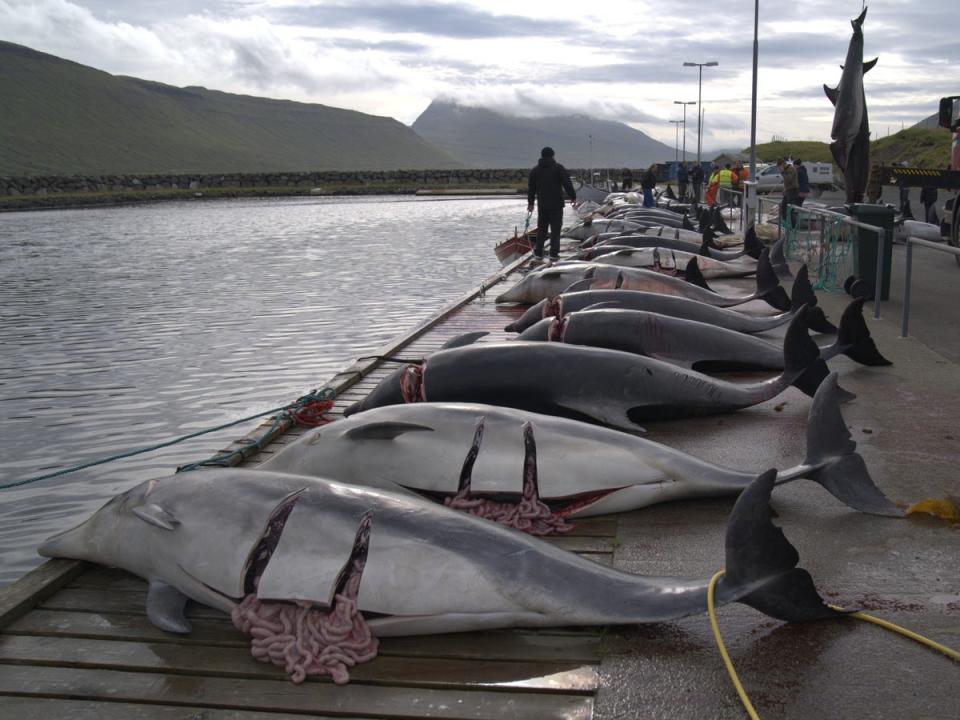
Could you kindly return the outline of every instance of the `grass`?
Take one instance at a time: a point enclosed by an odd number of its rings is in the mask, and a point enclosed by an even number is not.
[[[897,133],[870,143],[871,164],[877,163],[885,165],[898,164],[906,160],[911,167],[942,168],[946,166],[950,157],[951,135],[947,130],[940,128],[914,128],[904,129]],[[757,157],[766,162],[773,162],[782,157],[799,157],[804,161],[834,163],[828,143],[809,141],[782,141],[757,145]],[[744,152],[750,152],[748,147]]]

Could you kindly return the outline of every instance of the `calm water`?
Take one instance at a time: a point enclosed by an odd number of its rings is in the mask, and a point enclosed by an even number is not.
[[[492,246],[525,220],[525,199],[403,199],[394,197],[199,201],[116,208],[0,214],[0,484],[23,479],[170,439],[278,407],[319,386],[341,368],[422,321],[498,269]],[[0,584],[10,582],[41,561],[34,550],[42,538],[78,522],[112,496],[150,477],[170,474],[177,465],[206,458],[259,423],[255,421],[160,450],[15,489],[0,490]]]

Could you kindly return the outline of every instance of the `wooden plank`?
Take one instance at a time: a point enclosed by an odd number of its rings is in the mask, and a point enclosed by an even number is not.
[[[254,660],[247,648],[199,646],[60,637],[0,636],[0,669],[5,664],[59,666],[183,674],[274,679],[286,679],[287,675],[281,668]],[[397,657],[386,655],[350,669],[351,680],[356,682],[423,687],[522,687],[528,691],[578,693],[591,692],[597,688],[598,676],[595,666],[566,662],[531,662]]]
[[[52,559],[31,571],[14,583],[0,588],[0,630],[27,612],[39,602],[53,594],[85,570],[88,564],[82,562],[62,559]]]
[[[596,632],[544,630],[540,631],[505,630],[471,633],[382,639],[380,653],[384,656],[511,660],[510,661],[592,663],[599,662],[599,636]],[[238,632],[226,616],[215,618],[193,618],[193,631],[186,636],[173,635],[157,629],[143,616],[102,612],[66,612],[40,609],[32,612],[13,623],[5,631],[5,635],[57,636],[126,641],[163,642],[188,646],[201,645],[246,648],[250,640]]]
[[[91,700],[108,699],[115,702],[153,703],[257,711],[275,711],[325,714],[339,716],[386,718],[445,718],[451,720],[501,720],[508,718],[587,720],[592,716],[593,700],[591,696],[478,690],[444,690],[421,688],[384,687],[356,683],[340,686],[313,681],[297,686],[285,680],[274,680],[181,676],[169,674],[12,665],[4,667],[0,677],[0,693]]]
[[[198,708],[169,706],[163,705],[89,701],[28,697],[2,696],[0,700],[4,710],[5,716],[19,720],[52,720],[56,718],[68,718],[72,720],[303,720],[304,715],[298,714],[263,712],[249,712],[241,710],[223,710],[212,708]],[[315,720],[331,720],[330,716],[311,715]]]

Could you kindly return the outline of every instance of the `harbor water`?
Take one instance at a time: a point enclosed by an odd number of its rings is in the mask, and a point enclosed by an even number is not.
[[[492,248],[526,218],[525,197],[512,198],[450,199],[399,197],[249,199],[177,202],[123,207],[0,214],[0,484],[12,483],[155,444],[277,408],[318,387],[333,374],[420,323],[499,269]],[[42,561],[34,548],[47,536],[77,523],[114,495],[146,479],[172,473],[178,465],[203,460],[260,424],[256,420],[158,450],[0,492],[0,584],[9,583]]]

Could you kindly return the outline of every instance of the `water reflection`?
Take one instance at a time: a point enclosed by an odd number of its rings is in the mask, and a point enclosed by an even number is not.
[[[525,219],[525,197],[503,199],[332,198],[201,201],[114,208],[0,214],[0,480],[9,482],[166,440],[278,407],[315,387],[357,357],[369,353],[468,290],[499,267],[491,247]],[[167,474],[179,464],[204,458],[257,425],[253,422],[153,452],[3,493],[0,508],[0,583],[9,582],[40,561],[34,550],[40,540],[83,517],[116,493],[151,476]]]

